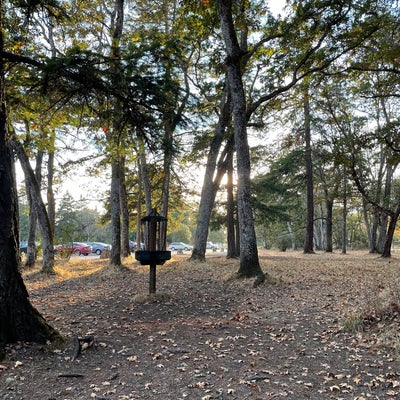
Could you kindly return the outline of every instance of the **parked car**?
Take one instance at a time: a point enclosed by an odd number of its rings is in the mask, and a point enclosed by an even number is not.
[[[102,250],[111,250],[111,245],[105,243],[99,242],[86,242],[86,244],[92,247],[92,253],[99,255],[104,251]]]
[[[87,256],[92,253],[92,247],[85,243],[79,242],[71,242],[71,243],[64,245],[58,245],[54,247],[54,251],[56,252],[63,251],[68,251],[72,253],[72,254],[83,255]]]
[[[21,241],[19,245],[19,250],[21,254],[24,253],[26,254],[27,252],[27,241]]]
[[[207,242],[206,245],[206,249],[211,249],[212,251],[216,251],[218,250],[218,246],[217,245],[212,243],[213,242]]]
[[[169,246],[169,250],[173,251],[176,250],[183,250],[188,251],[193,249],[193,246],[186,244],[182,242],[172,242]]]
[[[26,241],[21,241],[19,244],[19,248],[20,254],[25,253],[23,254],[27,254],[28,242]],[[36,249],[40,244],[39,242],[35,242],[36,246]]]
[[[129,245],[131,253],[132,252],[138,250],[139,250],[137,244],[137,242],[135,241],[129,241]],[[143,250],[145,246],[144,243],[140,243],[140,249]]]

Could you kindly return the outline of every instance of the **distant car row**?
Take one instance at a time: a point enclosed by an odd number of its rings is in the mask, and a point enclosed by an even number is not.
[[[94,253],[100,255],[103,251],[111,249],[111,245],[105,243],[97,242],[71,242],[71,243],[54,246],[54,252],[66,251],[72,253],[72,254],[88,256],[89,254]]]
[[[183,242],[172,242],[169,246],[169,250],[173,251],[176,250],[190,251],[193,250],[193,246],[187,244]],[[219,247],[211,242],[207,242],[206,245],[206,249],[210,249],[214,251],[217,251]]]
[[[73,254],[86,256],[93,253],[99,255],[105,250],[111,250],[111,245],[105,243],[99,242],[71,242],[67,244],[58,245],[54,247],[54,252],[67,251]],[[193,250],[193,246],[187,244],[183,242],[172,242],[168,247],[170,251],[189,251]],[[27,242],[23,240],[20,244],[20,252],[26,254],[27,250]],[[218,246],[210,242],[207,242],[206,249],[210,249],[214,251],[218,250]],[[130,249],[132,252],[138,249],[137,243],[132,241],[129,242]],[[140,248],[144,249],[144,244],[140,242]]]

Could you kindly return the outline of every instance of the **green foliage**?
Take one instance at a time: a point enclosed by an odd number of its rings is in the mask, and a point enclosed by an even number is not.
[[[285,154],[270,165],[270,170],[267,174],[258,176],[253,179],[253,184],[254,204],[257,220],[266,222],[285,221],[291,220],[290,211],[298,210],[299,193],[302,189],[303,183],[303,152],[300,148],[293,151]]]
[[[29,226],[29,208],[27,204],[20,202],[19,205],[19,220],[20,236],[20,240],[27,240],[28,238]]]
[[[167,240],[168,242],[177,241],[182,241],[188,244],[193,243],[193,234],[196,221],[195,215],[193,211],[192,207],[187,204],[181,203],[181,207],[172,206],[168,218],[168,225]]]
[[[62,243],[67,243],[73,241],[100,241],[109,242],[110,240],[109,232],[100,224],[100,215],[96,211],[87,208],[84,201],[75,201],[68,192],[61,201],[57,212],[55,242]]]
[[[91,167],[94,172],[107,167],[112,157],[127,155],[127,170],[136,170],[137,137],[144,138],[146,149],[151,156],[150,176],[155,206],[159,207],[165,155],[172,155],[176,163],[172,166],[170,230],[179,232],[188,219],[178,212],[184,206],[181,193],[191,194],[177,164],[188,160],[201,163],[208,150],[215,122],[225,74],[225,52],[217,32],[218,21],[215,2],[169,1],[165,0],[126,2],[125,28],[121,38],[118,60],[111,51],[111,35],[115,22],[113,18],[114,1],[94,1],[89,4],[76,0],[59,4],[55,1],[18,2],[19,6],[28,7],[29,21],[21,19],[20,8],[7,8],[5,45],[8,52],[25,57],[26,62],[9,62],[7,94],[11,120],[16,125],[26,124],[26,129],[15,129],[33,158],[37,151],[57,151],[64,134],[73,127],[83,128],[95,151],[101,153],[102,161]],[[354,165],[369,191],[378,193],[380,187],[373,173],[377,168],[381,146],[393,147],[391,152],[386,152],[386,165],[396,167],[398,163],[397,123],[393,117],[397,113],[395,101],[386,106],[393,111],[389,123],[379,116],[379,127],[371,129],[371,110],[382,115],[385,111],[376,107],[376,99],[389,98],[398,91],[398,72],[395,67],[398,50],[398,10],[390,2],[350,1],[333,2],[319,1],[288,1],[284,18],[272,17],[265,1],[246,2],[233,5],[236,28],[249,45],[243,55],[243,79],[248,97],[248,118],[250,126],[257,127],[262,140],[269,135],[266,125],[275,111],[281,133],[289,120],[291,132],[285,134],[281,153],[271,162],[269,155],[258,155],[257,162],[264,166],[271,163],[269,172],[254,178],[254,204],[258,224],[271,228],[278,235],[286,231],[286,222],[292,222],[297,230],[301,230],[304,188],[302,130],[299,114],[299,97],[295,92],[293,101],[283,95],[304,78],[313,90],[313,132],[320,137],[315,145],[314,160],[321,172],[317,173],[318,201],[322,201],[322,186],[335,187],[342,166]],[[127,181],[132,221],[137,208],[138,182],[136,174],[130,171]],[[222,226],[223,219],[215,217],[215,228]],[[397,199],[395,192],[390,195],[393,202]],[[181,106],[186,100],[188,106],[182,111]],[[173,136],[164,135],[167,129]],[[193,219],[188,226],[193,229]]]

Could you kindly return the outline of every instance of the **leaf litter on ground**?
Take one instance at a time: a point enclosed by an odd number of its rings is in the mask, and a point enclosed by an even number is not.
[[[304,399],[394,399],[400,396],[399,328],[400,282],[400,263],[395,257],[388,261],[362,251],[340,254],[260,251],[260,262],[270,279],[255,289],[252,280],[232,279],[238,269],[238,260],[227,260],[222,253],[217,257],[209,257],[205,263],[190,262],[187,255],[176,256],[163,266],[157,267],[157,294],[148,295],[149,270],[132,259],[125,259],[126,270],[118,271],[108,268],[107,260],[73,261],[58,264],[56,277],[45,277],[33,271],[23,274],[31,300],[48,321],[69,339],[63,349],[21,343],[9,346],[7,357],[0,365],[0,399],[125,399],[267,399],[271,398]],[[73,361],[72,338],[94,336],[95,345],[86,349]]]

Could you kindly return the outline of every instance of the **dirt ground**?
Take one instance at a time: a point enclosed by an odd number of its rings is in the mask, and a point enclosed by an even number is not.
[[[260,256],[263,269],[270,276],[266,283],[254,289],[251,280],[231,280],[231,275],[238,270],[238,261],[227,260],[221,255],[210,253],[207,263],[188,262],[188,254],[176,256],[166,265],[157,267],[157,295],[150,298],[148,294],[149,269],[129,259],[124,261],[128,269],[122,273],[109,272],[104,260],[86,260],[82,257],[57,267],[58,275],[48,279],[34,272],[24,276],[33,303],[51,324],[67,337],[67,345],[61,349],[31,344],[17,344],[9,347],[6,359],[0,362],[0,400],[36,400],[209,399],[229,400],[238,399],[358,399],[400,399],[400,259],[385,260],[363,252],[305,255],[300,252],[281,253],[269,251]],[[93,336],[95,341],[74,360],[73,336],[81,338]]]

